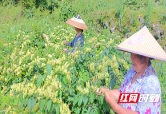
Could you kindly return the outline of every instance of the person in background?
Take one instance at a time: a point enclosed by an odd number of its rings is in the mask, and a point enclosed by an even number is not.
[[[71,53],[75,52],[75,49],[78,45],[79,43],[83,48],[84,44],[84,38],[83,33],[82,35],[83,30],[88,30],[88,28],[85,23],[80,16],[81,15],[78,15],[72,18],[65,22],[68,24],[74,27],[77,33],[75,37],[72,41],[73,42],[68,42],[65,40],[63,41],[64,45],[70,46],[75,48],[73,50],[69,50],[65,48],[64,49],[63,48],[64,52]]]
[[[161,60],[166,61],[166,54],[162,48],[151,34],[146,26],[133,35],[116,47],[118,50],[131,53],[131,56],[132,66],[127,73],[124,78],[123,82],[120,87],[119,89],[111,90],[108,89],[103,87],[100,88],[99,93],[100,95],[104,94],[106,100],[117,114],[160,114],[161,112],[161,90],[160,83],[158,77],[155,72],[155,71],[152,66],[150,59],[157,59]],[[150,98],[149,96],[147,102],[143,101],[144,102],[130,103],[120,103],[118,104],[115,99],[115,97],[118,101],[120,93],[133,93],[148,94],[150,95],[155,94],[159,94],[158,100],[157,101],[149,102]]]

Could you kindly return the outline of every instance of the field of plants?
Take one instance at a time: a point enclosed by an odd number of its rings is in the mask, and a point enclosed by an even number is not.
[[[104,96],[100,97],[94,93],[99,87],[106,87],[112,89],[118,89],[120,86],[126,73],[129,69],[131,67],[130,54],[116,50],[115,47],[126,38],[121,38],[121,35],[115,32],[111,34],[108,29],[104,29],[101,33],[97,33],[91,23],[87,23],[89,30],[83,32],[85,40],[83,49],[79,47],[77,48],[75,53],[67,55],[67,54],[63,52],[63,48],[72,49],[74,48],[63,46],[63,40],[72,41],[76,33],[73,27],[67,25],[60,20],[65,14],[60,17],[55,13],[50,14],[46,11],[41,12],[39,9],[33,9],[33,14],[28,9],[24,10],[27,15],[22,16],[22,7],[18,6],[17,7],[7,6],[5,7],[0,7],[1,22],[0,23],[0,93],[0,113],[5,114],[9,113],[14,114],[23,113],[21,114],[32,113],[40,114],[44,113],[69,114],[105,114],[106,112],[110,112],[110,114],[114,114],[114,112],[106,102]],[[166,113],[166,75],[166,63],[158,60],[153,60],[152,63],[155,70],[159,78],[162,92],[162,114]],[[70,16],[64,18],[71,18],[74,14]],[[101,4],[100,9],[104,8]]]
[[[120,39],[120,37],[114,33],[112,34],[105,30],[102,34],[96,34],[92,31],[84,32],[85,40],[85,46],[83,50],[78,48],[75,54],[68,55],[62,52],[64,47],[62,40],[71,41],[75,35],[75,31],[73,27],[53,26],[48,24],[46,19],[43,19],[43,29],[47,29],[45,33],[36,33],[32,30],[24,31],[20,30],[11,36],[14,40],[9,43],[1,42],[2,55],[3,59],[1,60],[0,75],[1,90],[0,101],[0,111],[8,113],[30,113],[28,112],[37,113],[59,113],[63,114],[68,113],[77,113],[75,114],[84,113],[105,113],[106,111],[114,113],[104,99],[104,96],[101,98],[93,93],[100,87],[107,87],[111,89],[118,89],[123,80],[125,74],[130,67],[130,54],[115,50],[116,45],[125,39]],[[166,64],[159,61],[153,63],[160,79],[162,90],[162,97],[163,101],[166,100],[165,88],[166,86],[164,82],[166,81],[163,70],[165,70]],[[166,106],[163,102],[162,107],[163,112]],[[68,49],[72,48],[67,47]]]

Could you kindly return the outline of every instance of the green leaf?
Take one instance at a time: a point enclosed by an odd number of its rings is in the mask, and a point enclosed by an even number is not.
[[[102,94],[101,96],[101,104],[103,104],[103,103],[104,98]]]
[[[83,106],[81,114],[85,114],[84,113],[85,108]]]
[[[109,111],[110,110],[110,106],[109,105],[104,98],[103,105],[103,110],[105,111]]]
[[[47,67],[47,74],[50,75],[51,73],[52,68],[50,64],[48,64]]]
[[[26,106],[27,100],[28,99],[24,99],[23,103],[24,105],[25,106]]]
[[[56,114],[59,114],[60,110],[59,109],[59,105],[57,105],[56,108]]]
[[[40,103],[39,101],[39,106],[41,111],[42,111],[45,103],[45,98],[43,101],[42,99]]]
[[[63,79],[64,84],[66,84],[67,83],[66,76],[64,76]]]
[[[94,97],[93,93],[90,93],[90,103],[93,103],[94,99]]]
[[[84,105],[85,107],[88,102],[88,98],[86,97],[84,97],[83,103],[84,101]]]
[[[62,93],[63,94],[61,90],[59,92],[59,96],[62,97]]]
[[[95,111],[93,111],[93,113],[98,114],[99,112],[98,108],[96,106],[92,106],[93,109],[95,109]]]
[[[88,114],[90,113],[91,109],[91,107],[89,107],[87,113]]]
[[[70,95],[74,93],[74,89],[70,88],[68,90],[70,94]]]
[[[78,98],[76,97],[73,103],[74,106],[78,101]]]
[[[97,107],[95,110],[95,114],[99,114],[99,111]]]
[[[90,114],[93,114],[94,112],[95,111],[91,110]]]
[[[33,109],[37,101],[37,99],[35,99],[31,100],[32,105],[31,103],[31,109]]]
[[[100,103],[101,101],[100,94],[99,96],[98,94],[97,98]]]
[[[19,99],[22,104],[23,102],[23,96],[21,92],[19,95]]]
[[[78,105],[79,106],[81,106],[83,98],[82,94],[79,98]]]
[[[31,103],[31,99],[29,97],[28,102],[28,107],[31,111],[31,106],[32,108]]]
[[[51,107],[52,102],[53,101],[49,100],[46,105],[47,105],[47,108],[49,112]]]
[[[113,78],[110,83],[109,89],[113,89],[116,84],[116,82],[115,78]]]
[[[80,114],[81,108],[78,108],[77,111],[78,114]]]
[[[37,82],[37,86],[38,88],[41,84],[42,80],[42,76],[39,76]]]
[[[88,81],[87,72],[84,72],[81,76],[84,82],[87,82]]]
[[[40,111],[44,110],[43,109],[42,102],[39,102]]]
[[[72,82],[72,84],[78,79],[76,78],[74,78]]]
[[[68,101],[72,101],[76,98],[73,97],[68,96]]]

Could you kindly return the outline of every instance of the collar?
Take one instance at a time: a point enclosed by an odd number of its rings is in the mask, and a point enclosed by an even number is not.
[[[76,35],[78,38],[80,35],[84,35],[82,33],[80,34],[77,36],[77,33],[75,36],[76,39]]]
[[[155,72],[153,68],[151,62],[149,66],[142,75],[135,80],[139,83],[143,83],[142,82],[144,78],[145,77],[146,77],[152,74],[155,74]],[[134,74],[132,77],[133,78],[136,72],[133,67],[134,72],[133,70]]]

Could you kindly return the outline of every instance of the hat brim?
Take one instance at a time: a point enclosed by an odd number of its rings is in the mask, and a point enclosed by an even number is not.
[[[150,32],[146,26],[144,26],[144,27],[134,34],[124,41],[119,44],[116,48],[117,49],[122,51],[126,51],[128,52],[137,54],[148,57],[155,59],[166,61],[166,54],[165,52],[160,45],[153,36]]]
[[[166,61],[166,59],[161,58],[154,56],[143,53],[137,52],[139,51],[134,51],[127,49],[121,48],[117,46],[116,49],[120,51],[131,53],[137,54],[140,55],[151,58],[160,60],[165,61]]]
[[[86,24],[77,22],[70,19],[67,21],[66,22],[66,23],[74,27],[84,30],[88,30],[88,26],[87,28]]]

